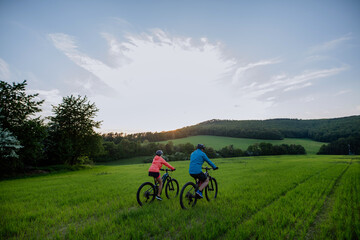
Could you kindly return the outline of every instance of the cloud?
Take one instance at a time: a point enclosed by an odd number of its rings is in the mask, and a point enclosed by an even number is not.
[[[286,92],[298,90],[302,88],[308,87],[314,84],[310,81],[332,76],[340,73],[341,72],[346,70],[348,68],[345,66],[343,67],[326,69],[316,70],[309,70],[305,71],[301,74],[293,76],[287,76],[287,74],[282,73],[271,77],[269,81],[261,84],[255,82],[247,86],[242,87],[243,93],[252,98],[257,98],[261,97],[266,94],[280,94]]]
[[[352,92],[352,90],[342,90],[334,94],[334,96],[338,96],[346,94]]]
[[[335,68],[318,70],[310,71],[306,71],[302,74],[295,76],[294,77],[285,79],[277,82],[277,85],[287,86],[289,89],[289,87],[293,87],[300,84],[303,84],[304,82],[309,83],[310,80],[313,80],[327,77],[335,75],[347,69],[347,67],[341,67],[339,68]]]
[[[57,49],[65,54],[72,62],[89,72],[104,84],[115,90],[116,94],[108,95],[94,94],[94,99],[102,114],[107,115],[117,113],[122,114],[121,118],[114,118],[114,122],[110,128],[118,128],[119,121],[131,120],[134,129],[147,124],[143,119],[150,116],[159,111],[166,116],[169,127],[151,122],[153,129],[172,129],[184,126],[184,122],[180,125],[174,124],[186,114],[192,116],[189,120],[191,124],[214,118],[222,118],[221,113],[217,113],[204,109],[197,109],[196,105],[209,105],[227,112],[232,108],[232,104],[222,107],[223,101],[230,103],[232,100],[225,89],[224,80],[233,74],[236,69],[236,61],[232,58],[225,57],[222,44],[218,42],[212,43],[207,38],[195,39],[187,37],[172,36],[159,29],[153,29],[147,33],[135,34],[128,34],[124,36],[125,40],[121,41],[112,34],[105,32],[100,33],[108,45],[108,54],[107,59],[95,59],[79,50],[78,43],[74,37],[61,33],[55,33],[49,34],[49,38]],[[88,90],[94,93],[100,88],[97,84],[87,83]]]
[[[50,34],[48,35],[49,37],[53,42],[56,48],[57,48],[62,51],[66,54],[73,52],[75,52],[77,48],[76,41],[77,40],[73,37],[66,34],[60,33],[53,33],[55,34]]]
[[[121,92],[126,85],[133,84],[140,84],[149,85],[149,83],[169,84],[169,82],[177,85],[179,80],[183,82],[202,81],[208,82],[215,79],[220,76],[233,67],[233,60],[222,59],[222,53],[219,45],[201,41],[198,46],[192,44],[190,38],[175,37],[171,38],[163,31],[157,29],[152,31],[152,34],[130,35],[126,36],[127,42],[119,42],[111,34],[105,33],[101,33],[109,45],[109,55],[114,58],[111,66],[106,64],[102,61],[94,59],[79,51],[73,37],[61,33],[51,34],[49,36],[55,46],[67,56],[76,64],[93,74],[105,83]]]
[[[336,39],[331,40],[323,43],[314,47],[310,48],[309,52],[311,53],[322,52],[326,52],[337,48],[342,44],[347,41],[352,39],[351,34],[347,34],[343,36]]]
[[[127,122],[126,129],[139,129],[140,125],[144,131],[170,130],[214,118],[229,119],[254,119],[272,116],[269,109],[277,105],[284,95],[292,91],[299,91],[304,88],[313,86],[315,80],[332,76],[346,70],[347,66],[343,67],[302,71],[299,75],[276,71],[283,65],[278,65],[270,71],[264,71],[263,67],[275,65],[279,63],[286,65],[280,58],[260,59],[256,61],[249,61],[236,59],[225,54],[224,47],[221,42],[212,42],[206,38],[194,39],[189,37],[173,36],[159,29],[153,29],[146,33],[134,34],[128,33],[120,40],[108,31],[100,33],[108,47],[107,57],[101,60],[93,58],[79,50],[78,43],[74,37],[61,33],[49,34],[49,38],[57,49],[62,52],[74,63],[88,72],[97,79],[96,83],[90,78],[85,81],[79,81],[84,85],[83,90],[92,93],[92,99],[100,110],[99,116],[107,116],[106,123],[108,129],[118,129],[122,122]],[[116,93],[110,95],[108,91],[100,91],[99,83],[108,86]],[[328,45],[332,46],[339,44],[340,40]]]
[[[30,89],[26,91],[29,94],[39,94],[36,99],[37,101],[41,100],[45,100],[43,104],[42,105],[42,110],[41,115],[44,116],[48,116],[52,115],[52,106],[55,106],[61,103],[62,101],[62,95],[61,97],[60,92],[58,89],[46,90]]]
[[[237,68],[232,78],[232,82],[233,84],[237,84],[241,79],[246,71],[247,71],[256,67],[268,65],[279,63],[281,62],[280,59],[276,58],[275,59],[263,60],[253,63],[248,63],[247,65],[240,67]]]
[[[10,75],[9,65],[4,60],[0,58],[0,80],[6,81],[10,80],[10,77],[11,73]]]

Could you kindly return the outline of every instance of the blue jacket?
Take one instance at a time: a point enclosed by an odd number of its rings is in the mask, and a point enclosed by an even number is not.
[[[198,173],[202,172],[202,166],[205,160],[212,168],[216,168],[216,165],[212,162],[211,161],[203,151],[199,149],[197,149],[191,154],[190,159],[189,173],[192,174],[200,174]]]

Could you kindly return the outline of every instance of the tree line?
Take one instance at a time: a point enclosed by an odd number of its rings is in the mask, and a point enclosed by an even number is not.
[[[26,87],[27,83],[26,80],[20,83],[14,83],[10,84],[0,80],[0,174],[4,175],[10,172],[24,170],[24,168],[31,166],[43,166],[57,164],[67,164],[72,165],[89,162],[94,157],[103,151],[102,142],[102,137],[93,130],[100,126],[100,122],[93,120],[98,110],[94,103],[90,103],[86,97],[76,96],[72,96],[64,97],[58,106],[53,106],[53,115],[44,120],[36,116],[41,110],[41,106],[44,101],[38,99],[38,94],[26,94]]]
[[[156,150],[163,149],[166,160],[171,161],[190,160],[190,154],[195,150],[195,146],[190,143],[180,144],[174,145],[173,141],[169,141],[165,144],[146,141],[142,143],[138,141],[129,139],[123,134],[104,134],[104,151],[102,155],[99,155],[97,161],[112,161],[130,157],[143,156],[152,156]],[[306,154],[305,148],[301,145],[289,144],[273,145],[269,143],[262,142],[251,145],[245,150],[237,148],[232,145],[226,146],[219,150],[216,150],[210,147],[206,147],[205,151],[209,158],[222,158],[246,156],[282,155],[287,154]],[[143,162],[151,162],[153,158],[145,158]]]

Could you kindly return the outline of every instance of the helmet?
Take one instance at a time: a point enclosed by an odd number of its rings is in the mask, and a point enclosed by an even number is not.
[[[163,151],[161,150],[157,150],[156,153],[156,155],[161,156],[163,153]]]
[[[202,144],[198,144],[197,147],[197,149],[205,149],[205,146]]]

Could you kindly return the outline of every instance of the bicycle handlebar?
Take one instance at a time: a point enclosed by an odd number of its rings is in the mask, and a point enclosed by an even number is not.
[[[171,172],[175,170],[167,169],[169,168],[165,169],[160,169],[160,171],[167,171],[165,172],[171,171]]]
[[[219,167],[214,168],[204,167],[201,168],[207,170],[205,171],[210,170],[217,170],[218,168]]]
[[[214,168],[205,167],[202,167],[202,169],[211,170]]]

